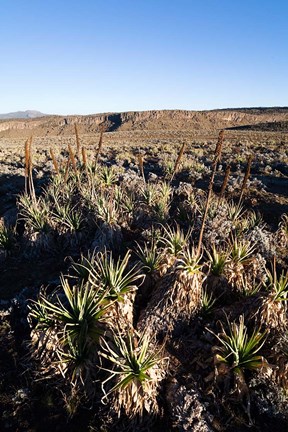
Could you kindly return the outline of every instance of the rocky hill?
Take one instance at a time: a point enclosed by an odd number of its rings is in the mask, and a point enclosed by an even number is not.
[[[258,125],[267,123],[282,122],[288,122],[288,107],[282,108],[254,108],[228,109],[205,111],[166,110],[114,113],[109,113],[79,116],[48,116],[40,118],[30,119],[26,119],[4,120],[0,121],[0,137],[23,137],[32,133],[35,136],[55,136],[70,135],[74,133],[74,125],[77,124],[81,134],[88,134],[98,132],[103,126],[107,132],[120,131],[129,131],[146,130],[150,131],[163,130],[180,130],[213,131],[221,129]]]

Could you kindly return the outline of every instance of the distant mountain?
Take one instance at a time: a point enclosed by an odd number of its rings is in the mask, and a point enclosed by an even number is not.
[[[42,117],[47,115],[35,110],[27,110],[25,111],[20,111],[9,113],[4,114],[0,114],[0,119],[4,120],[9,119],[31,119],[39,117]]]

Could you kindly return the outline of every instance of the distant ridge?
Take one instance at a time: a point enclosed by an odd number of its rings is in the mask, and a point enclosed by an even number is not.
[[[93,134],[98,133],[104,128],[105,132],[146,131],[193,131],[197,133],[201,131],[214,131],[239,127],[248,130],[278,132],[286,131],[288,120],[288,107],[254,108],[225,109],[201,111],[177,110],[163,110],[137,111],[117,113],[106,113],[86,115],[44,115],[39,112],[40,117],[34,118],[28,117],[20,118],[0,119],[0,138],[29,137],[32,133],[34,137],[53,136],[70,136],[75,134],[75,124],[77,124],[80,134]]]
[[[48,115],[35,110],[27,110],[25,111],[20,111],[3,114],[0,114],[0,119],[4,120],[9,119],[31,119],[39,117],[47,116]]]

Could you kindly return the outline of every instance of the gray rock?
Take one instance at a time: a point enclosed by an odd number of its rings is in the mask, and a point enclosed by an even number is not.
[[[207,416],[205,406],[201,402],[199,393],[196,388],[192,388],[178,383],[179,382],[175,379],[168,385],[167,398],[167,403],[174,426],[178,432],[182,432],[186,431],[193,432],[212,432],[213,430],[208,424],[206,418]]]
[[[148,181],[153,182],[157,181],[158,179],[158,178],[157,174],[153,173],[154,172],[149,172],[148,177]]]

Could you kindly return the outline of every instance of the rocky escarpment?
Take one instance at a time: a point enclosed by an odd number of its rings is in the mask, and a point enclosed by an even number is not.
[[[70,135],[74,133],[74,125],[77,124],[81,133],[92,133],[99,132],[102,126],[107,132],[119,131],[152,130],[187,130],[206,131],[250,125],[288,121],[288,108],[255,108],[251,109],[234,109],[203,111],[173,110],[162,110],[116,113],[109,113],[80,116],[50,116],[41,118],[26,120],[16,119],[18,120],[0,121],[0,137],[14,137],[25,136],[33,133],[34,136],[53,136]]]

